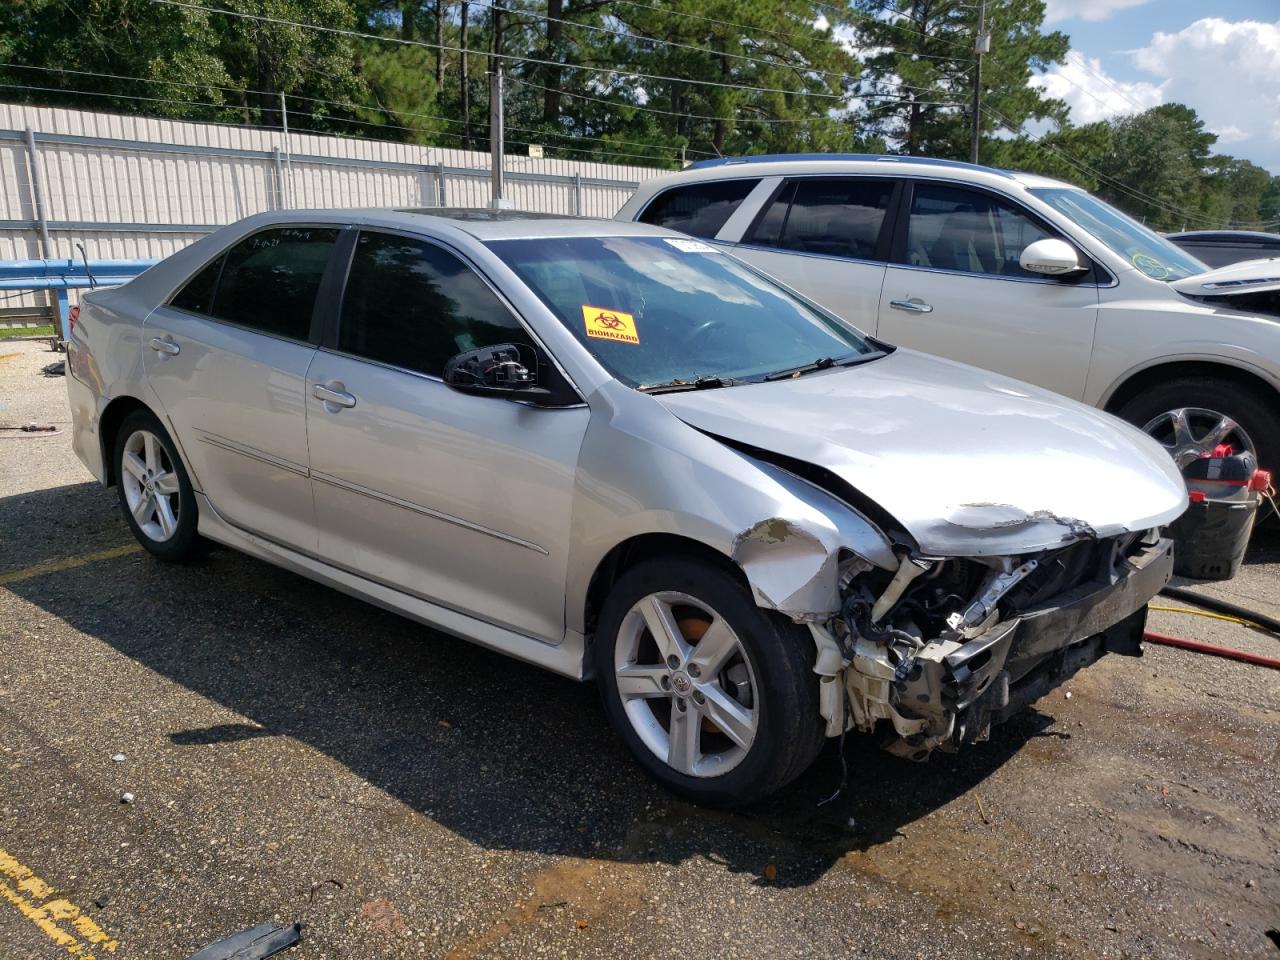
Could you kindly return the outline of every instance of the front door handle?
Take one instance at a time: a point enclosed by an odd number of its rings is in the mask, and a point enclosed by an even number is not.
[[[916,313],[928,313],[932,312],[934,308],[917,297],[904,300],[894,300],[890,301],[890,306],[895,309]]]
[[[346,391],[343,384],[339,381],[330,381],[322,385],[318,383],[313,386],[313,396],[324,402],[325,408],[328,412],[336,412],[340,409],[354,407],[357,401],[354,395]]]
[[[181,347],[167,335],[163,337],[152,338],[149,344],[151,348],[159,354],[163,355],[174,356],[180,354]]]

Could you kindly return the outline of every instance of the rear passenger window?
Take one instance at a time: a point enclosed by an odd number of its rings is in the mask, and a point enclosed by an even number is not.
[[[794,188],[781,191],[756,225],[751,237],[752,242],[820,255],[862,259],[876,259],[879,241],[893,192],[893,183],[888,181],[848,178],[806,178],[795,181]]]
[[[218,280],[225,258],[225,254],[220,256],[189,280],[185,286],[172,298],[171,305],[177,308],[200,314],[209,314]]]
[[[506,343],[532,347],[532,339],[504,303],[470,267],[454,255],[433,244],[390,234],[362,232],[357,242],[343,298],[338,346],[343,352],[440,377],[446,361],[463,351]]]
[[[1041,279],[1040,275],[1024,270],[1019,263],[1022,250],[1031,243],[1053,235],[1015,206],[978,191],[934,184],[918,184],[914,189],[907,234],[907,262],[913,265],[961,272]]]
[[[640,216],[640,221],[680,231],[695,236],[709,239],[714,238],[740,204],[758,184],[758,179],[711,181],[674,188],[663,193],[650,203]]]
[[[292,226],[263,231],[242,240],[228,251],[210,309],[204,311],[215,318],[278,336],[301,340],[309,339],[312,313],[320,283],[339,232],[336,228]],[[174,306],[183,306],[175,299]]]

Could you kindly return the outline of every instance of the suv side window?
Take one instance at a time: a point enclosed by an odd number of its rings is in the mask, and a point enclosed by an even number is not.
[[[1020,267],[1019,258],[1023,249],[1031,243],[1054,235],[1016,206],[982,192],[954,186],[923,183],[914,186],[906,239],[906,263],[917,266],[1007,277],[1043,278]]]
[[[445,363],[459,352],[507,342],[533,348],[533,340],[507,306],[471,268],[455,255],[433,244],[400,235],[363,231],[358,236],[343,297],[337,347],[344,352],[437,377],[442,376]]]
[[[170,301],[172,306],[277,336],[303,341],[309,340],[312,314],[320,282],[340,231],[332,227],[293,226],[264,230],[240,241],[190,279]]]
[[[859,259],[876,259],[878,244],[894,189],[893,181],[858,178],[805,178],[797,180],[776,244],[780,248],[821,255]],[[761,221],[761,227],[771,229],[777,218],[771,209]]]
[[[641,222],[662,226],[698,237],[713,239],[740,204],[759,183],[759,179],[736,179],[719,181],[708,181],[670,189],[651,201],[638,218]]]

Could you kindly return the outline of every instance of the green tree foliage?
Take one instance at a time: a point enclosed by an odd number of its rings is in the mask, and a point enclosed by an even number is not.
[[[859,118],[862,125],[898,144],[905,154],[968,158],[977,28],[977,4],[971,0],[854,0],[858,45],[872,51],[865,61],[869,92],[885,99],[866,101]],[[984,30],[991,38],[990,52],[983,58],[983,106],[981,132],[986,138],[1003,129],[1019,130],[1027,120],[1065,121],[1066,106],[1027,84],[1033,75],[1063,61],[1069,48],[1069,38],[1060,32],[1042,33],[1043,0],[1005,0],[988,4]]]

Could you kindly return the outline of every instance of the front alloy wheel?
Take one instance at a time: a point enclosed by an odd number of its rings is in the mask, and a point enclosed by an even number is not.
[[[815,645],[807,629],[757,605],[743,576],[726,561],[709,556],[640,561],[615,582],[601,609],[593,640],[594,665],[605,710],[613,727],[648,773],[669,789],[698,803],[735,807],[767,796],[795,778],[810,765],[823,745],[825,726],[818,711],[818,679],[813,671]]]
[[[1236,453],[1247,451],[1257,457],[1257,450],[1248,433],[1228,415],[1203,407],[1179,407],[1159,414],[1143,425],[1142,429],[1164,446],[1181,470],[1199,458],[1211,455],[1214,449],[1222,444],[1229,444]]]
[[[683,593],[663,592],[648,595],[634,604],[624,619],[615,649],[614,667],[617,686],[628,720],[646,747],[675,770],[687,776],[708,777],[729,771],[740,763],[752,746],[757,731],[756,684],[743,647],[728,622],[705,604]]]

